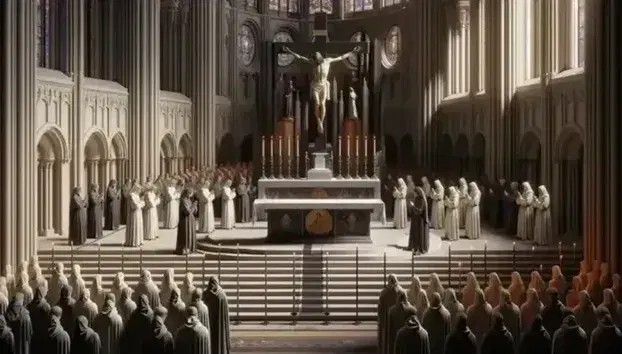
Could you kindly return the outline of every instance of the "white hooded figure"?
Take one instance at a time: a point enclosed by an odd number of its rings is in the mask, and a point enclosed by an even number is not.
[[[81,275],[81,269],[78,264],[74,264],[72,267],[70,276],[69,280],[69,284],[72,289],[72,295],[75,299],[79,299],[82,291],[86,288],[86,284]]]
[[[197,194],[199,201],[199,209],[198,228],[197,232],[211,234],[215,229],[215,223],[213,202],[215,199],[215,194],[210,189],[210,183],[206,180],[202,185],[199,190]]]
[[[516,202],[519,207],[517,229],[517,237],[522,240],[533,240],[534,220],[533,204],[534,202],[534,194],[529,182],[523,182],[522,185],[523,189],[516,199]]]
[[[467,202],[466,211],[465,222],[465,226],[466,236],[470,239],[479,239],[481,234],[480,217],[480,213],[479,206],[481,198],[481,193],[476,183],[472,182],[468,184],[470,190],[466,198]]]
[[[148,189],[146,189],[143,195],[144,204],[143,213],[143,222],[144,240],[153,240],[158,238],[159,224],[158,212],[158,208],[160,204],[160,199],[155,192],[155,188],[152,184]]]
[[[101,275],[97,274],[92,280],[90,291],[90,297],[93,302],[101,309],[104,305],[106,292],[102,285],[102,279]]]
[[[445,235],[446,239],[450,241],[454,241],[459,239],[459,231],[460,233],[459,224],[459,218],[460,196],[456,188],[452,186],[448,190],[448,195],[449,196],[445,197],[444,204],[446,208],[445,213],[444,227]]]
[[[231,188],[232,184],[232,180],[227,180],[224,185],[222,189],[222,205],[221,228],[224,229],[233,229],[235,225],[235,206],[234,202],[236,194]]]
[[[421,179],[422,187],[423,190],[426,198],[430,198],[431,192],[431,186],[427,177],[425,176],[424,175]]]
[[[33,289],[29,286],[28,275],[27,270],[17,272],[16,276],[15,289],[15,294],[23,294],[23,305],[26,306],[31,302],[34,296]]]
[[[44,298],[47,294],[48,290],[48,282],[42,274],[41,268],[40,268],[37,256],[33,256],[30,261],[28,268],[29,278],[29,284],[32,289],[42,289]]]
[[[174,276],[174,268],[170,268],[165,271],[162,281],[160,292],[160,302],[162,306],[168,306],[168,302],[169,302],[172,291],[176,291],[179,293],[179,289],[175,281]]]
[[[405,229],[408,223],[407,207],[406,209],[407,186],[405,182],[402,178],[398,178],[398,184],[393,191],[394,203],[394,215],[393,219],[394,223],[394,228],[399,229]]]
[[[55,266],[52,275],[48,284],[49,286],[49,290],[46,298],[49,304],[56,304],[60,298],[60,294],[61,290],[64,285],[69,285],[68,280],[64,273],[64,263],[58,262]]]
[[[445,193],[444,188],[439,180],[434,180],[434,188],[430,192],[430,196],[432,200],[431,227],[437,230],[443,229],[444,225],[445,213],[445,207],[444,203]]]
[[[163,213],[162,222],[163,220],[162,227],[164,229],[173,229],[177,227],[179,222],[179,202],[181,195],[181,191],[174,185],[170,184],[164,188],[163,194],[164,198],[164,202],[162,206]]]
[[[124,279],[124,273],[122,272],[118,272],[113,279],[111,291],[115,296],[115,298],[117,302],[117,307],[118,305],[119,300],[120,301],[123,290],[123,289],[128,288],[133,292]]]
[[[142,210],[145,206],[145,202],[140,198],[140,188],[138,185],[134,185],[131,190],[128,206],[128,215],[125,244],[126,247],[140,247],[143,243],[144,232],[143,215]]]
[[[460,178],[459,181],[458,190],[460,198],[459,209],[459,215],[460,229],[465,228],[466,222],[466,212],[468,203],[467,198],[469,194],[468,186],[465,178]]]
[[[551,215],[550,206],[550,197],[545,185],[538,186],[538,196],[534,199],[535,213],[534,240],[538,245],[547,245],[551,243],[553,236]]]
[[[194,279],[193,273],[189,272],[185,274],[185,275],[180,294],[182,301],[187,304],[190,304],[191,302],[192,293],[196,290],[196,285],[195,287],[194,282],[193,277]]]

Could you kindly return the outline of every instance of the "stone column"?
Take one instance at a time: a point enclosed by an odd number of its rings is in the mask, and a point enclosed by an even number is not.
[[[46,211],[45,211],[47,216],[46,219],[45,229],[48,237],[49,236],[54,234],[54,209],[56,206],[54,202],[55,201],[54,194],[54,161],[48,161],[45,165],[45,195],[41,197],[45,198]]]
[[[69,129],[69,137],[72,163],[71,166],[71,176],[72,186],[82,186],[85,180],[84,171],[84,131],[84,90],[83,86],[85,67],[85,28],[86,22],[85,18],[86,4],[86,0],[74,0],[69,2],[68,7],[68,36],[69,62],[67,74],[73,78],[74,82],[71,111],[71,121]]]
[[[106,0],[103,6],[104,17],[103,26],[103,32],[102,34],[104,39],[103,48],[104,55],[103,79],[113,81],[114,79],[115,47],[114,43],[115,21],[114,10],[115,4],[115,0]]]
[[[40,202],[37,205],[37,209],[38,226],[39,236],[45,236],[45,227],[44,229],[46,213],[45,212],[45,208],[46,206],[43,198],[45,191],[45,161],[39,161],[38,166],[38,177],[37,182],[38,194],[38,198]]]
[[[99,163],[100,176],[101,176],[99,183],[100,188],[105,188],[108,184],[111,178],[110,175],[110,165],[112,160],[106,159],[102,159]]]
[[[460,27],[460,37],[459,41],[460,45],[460,55],[458,56],[460,64],[458,68],[459,77],[458,92],[463,93],[469,90],[468,80],[470,67],[469,65],[470,47],[470,5],[468,0],[462,0],[458,2],[458,7]]]

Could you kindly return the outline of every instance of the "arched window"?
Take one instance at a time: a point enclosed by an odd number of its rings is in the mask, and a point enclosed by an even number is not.
[[[49,0],[39,0],[37,3],[37,21],[36,25],[37,47],[36,55],[37,65],[40,67],[50,67],[49,53],[50,47],[49,43],[50,37],[50,28],[49,24],[50,14],[50,7]]]
[[[374,9],[373,8],[374,2],[373,0],[345,0],[344,11],[346,13],[352,13],[365,11]]]
[[[333,10],[333,0],[311,0],[309,4],[309,13],[312,14],[322,12],[329,14],[332,14]]]
[[[384,0],[382,4],[383,7],[391,6],[394,5],[402,3],[402,2],[406,2],[406,0]]]
[[[278,11],[284,13],[299,13],[299,0],[270,0],[268,6],[269,10]]]

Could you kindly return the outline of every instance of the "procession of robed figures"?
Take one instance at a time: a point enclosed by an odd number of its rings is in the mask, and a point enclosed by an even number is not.
[[[127,180],[121,188],[116,180],[111,180],[105,191],[101,192],[96,183],[90,186],[88,193],[85,197],[81,187],[74,188],[70,204],[70,225],[69,240],[74,245],[82,245],[89,239],[98,239],[103,237],[103,230],[118,230],[121,225],[126,225],[125,247],[140,247],[146,241],[158,239],[160,229],[177,229],[176,253],[183,254],[196,251],[196,233],[211,234],[217,229],[216,217],[220,216],[220,229],[233,229],[236,222],[250,222],[252,201],[256,189],[248,181],[252,181],[252,166],[248,164],[237,164],[213,169],[207,168],[188,170],[182,174],[174,176],[160,176],[153,182],[149,176],[142,185],[135,180]]]

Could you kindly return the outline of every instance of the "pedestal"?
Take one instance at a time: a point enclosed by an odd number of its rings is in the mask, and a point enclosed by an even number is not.
[[[326,167],[326,160],[329,154],[324,152],[316,152],[312,153],[314,165],[313,163],[314,167],[308,171],[308,179],[312,180],[316,180],[320,179],[324,180],[328,179],[329,180],[333,178],[332,171]]]

